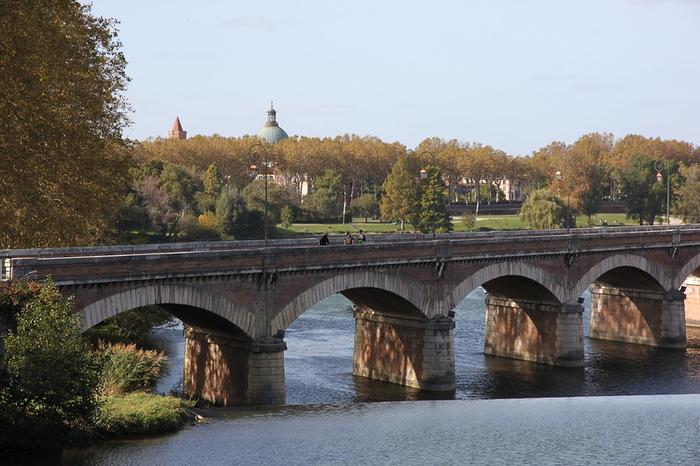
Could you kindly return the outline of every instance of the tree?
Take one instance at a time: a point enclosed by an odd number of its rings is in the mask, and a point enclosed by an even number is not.
[[[637,156],[632,158],[627,166],[620,171],[620,188],[625,199],[628,216],[637,219],[642,226],[646,220],[649,225],[653,225],[655,217],[662,212],[662,203],[665,198],[665,183],[657,181],[657,173],[654,167],[654,160],[645,156]]]
[[[294,208],[290,205],[286,205],[281,209],[280,216],[280,221],[284,227],[288,229],[294,224],[295,220],[295,215]]]
[[[379,212],[379,203],[373,194],[365,194],[354,199],[351,204],[351,209],[353,216],[364,217],[366,223],[369,217],[375,217]]]
[[[243,197],[236,186],[225,186],[222,191],[217,201],[216,208],[216,213],[222,228],[224,234],[237,238],[242,237],[247,227],[248,213]]]
[[[340,218],[343,198],[342,194],[344,187],[340,174],[333,170],[326,170],[316,181],[316,188],[315,192],[305,197],[302,206],[304,210],[310,213],[312,218],[321,221],[336,221]]]
[[[437,167],[431,166],[427,170],[427,176],[423,183],[420,193],[420,208],[415,215],[413,223],[416,228],[423,233],[432,232],[440,233],[452,231],[453,228],[450,217],[446,209],[447,197],[447,189],[440,170]]]
[[[206,175],[204,179],[204,193],[213,197],[216,198],[219,196],[223,185],[222,182],[222,177],[216,163],[211,163],[207,169]]]
[[[521,219],[528,224],[534,229],[552,229],[566,225],[566,209],[561,199],[546,189],[539,189],[531,192],[521,208],[520,215]]]
[[[689,223],[700,223],[700,167],[697,165],[681,168],[681,176],[685,179],[685,183],[678,189],[674,212],[682,217],[683,221]]]
[[[59,246],[95,243],[106,232],[127,188],[130,151],[122,139],[122,131],[127,123],[127,106],[123,95],[128,80],[114,22],[92,16],[89,5],[82,5],[76,0],[49,2],[42,0],[4,1],[0,7],[0,116],[0,219],[0,248]]]
[[[38,288],[21,288],[12,292],[24,295],[17,315],[16,330],[11,330],[5,338],[5,353],[2,368],[5,374],[5,383],[0,392],[0,449],[34,449],[39,445],[45,448],[59,448],[65,446],[76,432],[91,427],[98,407],[97,390],[99,382],[99,363],[87,347],[82,337],[78,316],[73,313],[71,301],[63,297],[54,284],[49,282]]]
[[[279,223],[281,210],[286,205],[290,205],[289,197],[287,191],[278,184],[273,182],[268,182],[268,203],[267,213],[271,225]],[[265,181],[262,179],[257,179],[242,189],[241,193],[249,210],[257,210],[262,214],[265,209]]]
[[[399,221],[401,225],[401,229],[403,232],[405,222],[410,220],[414,214],[416,205],[418,188],[415,179],[416,174],[412,173],[410,160],[406,157],[401,157],[394,165],[383,185],[383,194],[380,206],[380,210],[382,218],[392,220]]]

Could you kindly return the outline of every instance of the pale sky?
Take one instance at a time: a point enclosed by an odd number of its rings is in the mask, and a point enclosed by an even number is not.
[[[234,136],[256,133],[265,121],[269,100],[274,100],[280,124],[290,135],[327,136],[349,133],[377,136],[388,142],[399,141],[411,147],[430,136],[489,144],[515,155],[525,155],[555,140],[572,142],[583,134],[596,131],[680,139],[700,145],[700,0],[589,0],[383,1],[275,0],[253,1],[94,0],[93,13],[117,19],[131,78],[127,96],[133,110],[127,136],[140,139],[165,135],[177,114],[189,136],[196,134]]]

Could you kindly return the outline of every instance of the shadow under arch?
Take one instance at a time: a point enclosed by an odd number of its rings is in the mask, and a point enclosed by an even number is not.
[[[124,290],[92,303],[79,310],[82,330],[87,330],[105,320],[127,310],[136,309],[151,305],[159,305],[164,307],[176,317],[185,322],[204,327],[217,329],[221,326],[228,327],[222,330],[236,330],[241,332],[248,338],[254,338],[255,320],[255,315],[240,305],[231,301],[220,295],[209,294],[193,287],[178,285],[151,285]]]
[[[611,272],[617,270],[626,272],[628,277],[642,277],[643,284],[647,286],[653,287],[654,283],[662,289],[669,289],[666,276],[663,268],[657,264],[641,256],[629,254],[621,254],[608,257],[598,262],[594,265],[581,277],[573,288],[567,301],[573,301],[581,297],[586,290],[603,276],[607,274],[608,280],[614,279]],[[644,279],[644,277],[648,277],[652,279],[653,283]],[[622,280],[622,274],[618,280]]]
[[[451,308],[462,301],[469,293],[482,286],[490,293],[496,293],[503,297],[509,295],[514,298],[529,299],[536,299],[543,298],[548,301],[559,302],[564,302],[566,294],[566,289],[544,270],[526,262],[501,262],[485,266],[470,275],[457,286],[451,294]],[[491,283],[490,289],[484,284]]]
[[[674,289],[679,289],[683,284],[689,277],[694,275],[700,278],[700,273],[696,273],[700,267],[700,254],[693,257],[681,267],[679,271],[674,275],[672,285]]]
[[[359,307],[365,307],[384,314],[406,314],[425,319],[429,318],[420,310],[424,299],[421,288],[406,280],[391,274],[385,274],[373,272],[361,272],[337,275],[315,285],[301,293],[286,305],[271,321],[271,330],[273,335],[288,328],[301,314],[322,300],[332,295],[340,293]]]

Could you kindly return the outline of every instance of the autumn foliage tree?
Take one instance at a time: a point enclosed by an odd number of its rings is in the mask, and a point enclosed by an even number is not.
[[[128,183],[128,151],[122,139],[122,131],[127,122],[127,106],[123,96],[127,81],[124,58],[114,22],[91,14],[90,7],[74,0],[9,0],[0,4],[0,129],[0,248],[47,246],[94,243],[107,231]]]

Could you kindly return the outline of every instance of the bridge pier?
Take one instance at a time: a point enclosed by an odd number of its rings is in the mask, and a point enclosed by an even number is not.
[[[683,284],[686,288],[685,310],[686,324],[687,326],[700,327],[700,278],[693,275],[690,275]]]
[[[454,323],[452,319],[442,316],[431,320],[412,316],[379,314],[367,308],[360,308],[353,313],[356,320],[353,365],[353,374],[374,379],[429,391],[455,391],[454,335]]]
[[[579,304],[569,304],[559,305],[554,303],[520,299],[516,301],[511,299],[486,295],[486,314],[484,354],[500,356],[565,367],[576,367],[583,366],[583,348],[582,319],[583,307]]]
[[[217,332],[192,326],[185,325],[184,393],[191,397],[200,398],[217,405],[227,406],[236,405],[276,405],[285,403],[286,397],[283,356],[286,345],[283,340],[270,337],[253,340],[244,336]]]
[[[662,291],[614,287],[594,284],[591,289],[591,304],[590,337],[594,338],[627,342],[667,348],[686,348],[685,305],[685,294],[678,290]]]

